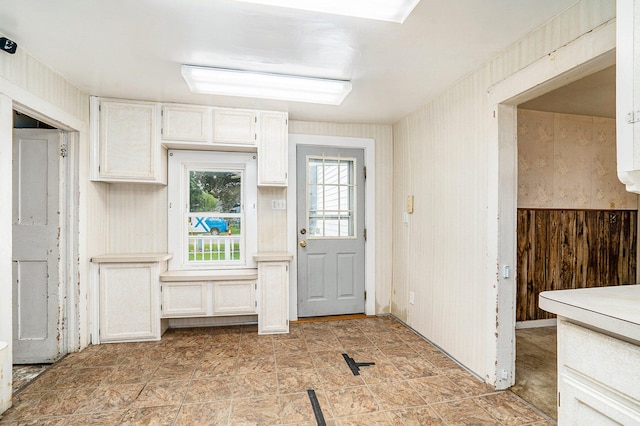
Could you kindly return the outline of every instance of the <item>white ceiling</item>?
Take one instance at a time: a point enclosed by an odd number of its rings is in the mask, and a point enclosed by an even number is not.
[[[521,104],[517,107],[524,109],[571,114],[612,118],[616,119],[616,66],[611,66],[539,97]]]
[[[0,32],[16,42],[18,46],[55,70],[87,93],[100,96],[145,100],[284,110],[295,120],[375,123],[393,123],[427,102],[463,76],[563,10],[577,0],[422,0],[403,24],[391,23],[265,6],[226,0],[0,0]],[[352,80],[353,90],[340,107],[194,94],[190,93],[180,74],[181,64],[222,67]]]

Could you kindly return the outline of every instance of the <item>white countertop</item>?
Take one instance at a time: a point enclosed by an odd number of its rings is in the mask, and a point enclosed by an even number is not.
[[[602,287],[540,292],[539,305],[541,309],[558,315],[574,322],[580,323],[590,328],[594,328],[612,336],[617,337],[635,344],[640,345],[640,285],[627,285],[623,286]]]

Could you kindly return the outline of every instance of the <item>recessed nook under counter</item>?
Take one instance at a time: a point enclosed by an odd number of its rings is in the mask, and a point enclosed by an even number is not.
[[[640,285],[588,288],[542,292],[539,297],[540,308],[558,315],[558,424],[640,424],[640,389],[637,385],[640,381]]]

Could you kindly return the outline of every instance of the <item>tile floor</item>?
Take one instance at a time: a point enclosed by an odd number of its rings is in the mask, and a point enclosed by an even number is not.
[[[327,425],[553,425],[551,421],[536,412],[510,392],[492,392],[480,381],[435,348],[398,322],[388,317],[349,320],[292,324],[289,335],[259,336],[254,326],[168,330],[160,342],[108,344],[89,347],[82,352],[68,355],[15,395],[14,405],[0,421],[1,425],[127,425],[131,424],[184,425],[317,425],[307,393],[307,389],[315,389]],[[354,376],[342,356],[345,352],[357,362],[375,362],[375,366],[361,367],[361,376]]]

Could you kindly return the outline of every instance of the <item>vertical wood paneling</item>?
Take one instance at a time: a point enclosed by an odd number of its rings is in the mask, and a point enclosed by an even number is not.
[[[538,294],[543,291],[628,284],[635,283],[636,266],[637,224],[637,211],[623,210],[608,211],[588,210],[564,210],[518,209],[518,246],[517,299],[516,320],[521,321],[545,319],[555,316],[538,308]]]
[[[109,189],[109,200],[108,205],[109,225],[108,229],[109,243],[108,253],[161,253],[167,251],[167,187],[158,185],[132,184],[110,184]],[[92,223],[92,226],[101,227],[100,223]]]
[[[395,195],[393,191],[393,132],[391,125],[339,123],[313,122],[289,120],[289,134],[301,134],[369,138],[375,140],[376,174],[376,205],[375,209],[376,221],[376,245],[377,249],[375,257],[376,301],[376,313],[390,313],[391,294],[393,237],[391,230],[393,221],[391,205]]]
[[[498,207],[494,206],[500,196],[495,189],[498,158],[497,140],[489,140],[489,128],[494,117],[488,107],[487,91],[490,87],[600,25],[612,19],[615,14],[615,3],[595,0],[582,0],[538,30],[534,31],[394,125],[393,152],[393,282],[391,312],[406,321],[409,325],[444,349],[467,367],[490,382],[495,382],[497,343],[497,294],[496,247],[500,246]],[[407,195],[415,195],[415,212],[409,217],[409,223],[402,223],[404,200]],[[415,305],[408,304],[409,291],[415,292]]]
[[[19,48],[14,55],[0,55],[0,77],[5,79],[25,89],[33,95],[49,102],[83,121],[88,123],[88,94],[83,92],[46,66]],[[2,85],[0,80],[0,93],[2,90]]]

